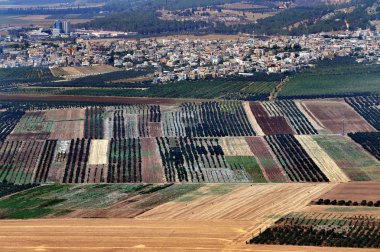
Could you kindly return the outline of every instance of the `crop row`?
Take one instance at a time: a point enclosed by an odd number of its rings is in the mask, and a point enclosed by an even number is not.
[[[11,133],[24,114],[24,112],[23,111],[15,110],[8,110],[4,112],[0,112],[0,142],[5,140],[7,136]]]
[[[100,107],[89,107],[91,108],[86,108],[85,117],[85,124],[84,135],[86,139],[91,139],[89,138],[96,139],[102,139],[103,137],[103,109]]]
[[[62,181],[64,183],[84,183],[86,175],[89,155],[90,147],[91,143],[91,139],[87,140],[83,138],[84,139],[73,139],[70,141],[70,145],[65,168],[64,175]]]
[[[56,143],[56,141],[6,141],[0,145],[0,181],[21,184],[25,184],[45,182],[52,162],[52,157]]]
[[[380,160],[380,132],[360,132],[356,133],[350,133],[348,134],[353,140],[361,145],[379,160]]]
[[[346,247],[365,248],[380,248],[380,224],[376,219],[352,217],[352,216],[340,220],[322,219],[315,219],[293,218],[281,218],[274,226],[267,229],[258,236],[251,239],[249,243],[258,244],[292,245],[311,246]]]
[[[328,179],[310,157],[297,140],[293,135],[273,135],[271,136],[266,136],[265,138],[273,152],[286,172],[289,177],[292,181],[301,182],[328,182]]]
[[[220,143],[221,139],[203,138],[197,138],[183,137],[173,138],[161,137],[156,139],[165,173],[166,180],[170,182],[174,182],[178,181],[183,182],[248,182],[249,178],[243,165],[233,164],[234,165],[229,164],[222,147]]]
[[[287,100],[281,100],[276,102],[263,102],[263,104],[266,109],[271,116],[283,116],[287,118],[293,127],[297,134],[303,135],[318,134],[317,130],[313,127],[306,117],[299,109],[293,101]]]
[[[380,207],[380,200],[376,201],[375,203],[372,201],[363,200],[360,202],[355,201],[353,202],[350,200],[339,200],[333,199],[335,200],[326,199],[322,199],[322,198],[315,202],[314,202],[315,204],[320,205],[330,205],[349,206],[357,206]]]
[[[181,105],[181,111],[175,114],[174,121],[183,124],[183,130],[179,129],[178,125],[174,124],[175,131],[180,132],[186,136],[193,137],[213,137],[236,136],[254,136],[255,132],[250,124],[242,106],[241,102],[204,102],[199,104],[193,103],[186,103]]]
[[[140,138],[129,138],[127,139],[111,139],[110,144],[109,159],[108,166],[107,183],[133,183],[142,182],[142,168],[141,147]]]
[[[380,103],[380,96],[359,96],[357,97],[351,97],[345,98],[345,101],[349,104],[362,116],[375,128],[380,131],[380,111],[379,107]]]

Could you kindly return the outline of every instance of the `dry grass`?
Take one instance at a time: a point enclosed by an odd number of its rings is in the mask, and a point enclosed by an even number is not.
[[[107,164],[108,162],[108,154],[107,156],[109,141],[107,140],[92,140],[91,142],[89,160],[89,165],[98,165]]]

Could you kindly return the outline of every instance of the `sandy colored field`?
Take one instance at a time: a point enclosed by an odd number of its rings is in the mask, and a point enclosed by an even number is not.
[[[207,193],[207,190],[212,190],[212,186],[221,186],[219,185],[208,185],[200,189],[194,193],[190,193],[180,198],[175,202],[169,202],[153,209],[137,217],[138,219],[161,220],[203,220],[214,221],[218,220],[225,221],[249,221],[251,225],[248,233],[242,234],[239,238],[240,242],[250,238],[252,234],[255,234],[271,225],[283,215],[293,211],[302,209],[313,199],[333,188],[335,184],[257,184],[249,186],[237,186],[230,192],[221,191],[219,194],[213,194]]]
[[[228,156],[253,156],[253,154],[251,151],[249,146],[244,137],[226,137],[221,139],[220,144],[223,149],[225,155]]]
[[[316,101],[304,101],[302,102],[307,108],[322,125],[331,132],[335,134],[340,134],[344,131],[345,132],[359,132],[376,131],[373,127],[366,122],[356,111],[343,101],[331,100],[318,100]]]
[[[108,151],[109,141],[107,140],[92,140],[91,142],[89,160],[89,165],[96,165],[107,164],[108,160]]]
[[[348,200],[360,202],[364,200],[376,202],[376,201],[380,200],[380,182],[352,182],[350,183],[346,183],[340,184],[333,188],[333,189],[322,195],[319,197],[325,199]]]
[[[0,221],[0,247],[2,252],[61,251],[187,251],[191,250],[212,251],[305,251],[359,251],[354,249],[305,247],[284,246],[250,245],[235,240],[236,237],[246,232],[250,222],[225,221],[221,222],[187,221],[160,221],[125,219],[48,219],[46,220],[30,220]],[[363,249],[363,252],[375,250]]]
[[[246,102],[246,101],[242,103],[243,105],[243,107],[249,121],[255,132],[258,136],[263,136],[265,135],[263,131],[259,125],[256,119],[251,110],[249,102]]]
[[[121,70],[119,69],[109,65],[98,65],[96,66],[91,66],[71,67],[67,67],[55,68],[51,69],[52,74],[56,76],[62,76],[66,78],[74,78],[86,76],[93,75],[108,73],[113,72]]]
[[[308,154],[316,164],[327,177],[331,182],[346,182],[351,181],[346,175],[339,167],[317,143],[311,136],[307,136],[295,135],[296,138]]]

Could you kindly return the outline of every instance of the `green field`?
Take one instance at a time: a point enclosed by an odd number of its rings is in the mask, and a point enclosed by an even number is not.
[[[356,144],[347,137],[339,136],[314,136],[313,138],[322,148],[337,164],[346,174],[351,180],[356,181],[380,181],[380,162],[378,161]]]
[[[279,94],[279,97],[284,96],[313,96],[336,95],[341,95],[357,93],[373,93],[380,94],[380,87],[379,83],[380,75],[380,65],[368,65],[356,63],[352,58],[337,58],[333,60],[326,60],[319,63],[315,68],[307,69],[300,73],[290,77],[289,80]]]
[[[216,80],[212,81],[184,81],[159,85],[144,90],[136,89],[86,88],[82,88],[63,91],[61,94],[72,95],[95,95],[118,96],[141,97],[159,97],[182,98],[199,98],[210,99],[215,98],[238,99],[244,99],[251,96],[254,97],[258,95],[268,96],[277,83],[275,82],[259,82],[243,81]]]
[[[142,212],[146,209],[148,210],[156,206],[176,199],[201,187],[201,184],[175,185],[170,184],[166,185],[134,184],[108,184],[86,185],[75,185],[51,184],[42,186],[5,197],[0,199],[0,218],[5,219],[21,219],[62,216],[77,210],[83,210],[104,209],[111,206],[120,201],[138,196],[138,200],[134,199],[127,207],[129,209],[135,209]]]
[[[256,160],[255,157],[251,156],[226,156],[226,159],[229,164],[234,168],[244,168],[250,176],[250,177],[254,183],[265,183],[267,182],[263,174],[261,169]]]

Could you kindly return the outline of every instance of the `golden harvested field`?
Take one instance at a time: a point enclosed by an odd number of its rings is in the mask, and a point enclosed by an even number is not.
[[[295,135],[296,138],[302,146],[312,159],[322,171],[328,178],[332,182],[347,182],[351,180],[347,176],[339,167],[335,162],[317,143],[311,136],[303,135]]]
[[[89,165],[98,165],[107,164],[108,160],[107,152],[108,152],[109,141],[107,140],[93,140],[92,139],[91,144],[89,159]]]
[[[189,193],[181,197],[176,201],[163,204],[135,218],[123,218],[95,219],[81,218],[18,220],[0,220],[0,245],[1,251],[133,251],[137,250],[154,251],[187,251],[192,250],[215,251],[275,251],[316,251],[303,247],[281,247],[246,245],[245,241],[261,230],[271,225],[283,215],[291,212],[303,210],[312,198],[315,198],[337,186],[333,184],[272,184],[266,185],[208,184],[203,186],[195,192]]]
[[[75,78],[93,75],[108,73],[116,71],[119,71],[120,69],[114,67],[109,65],[99,65],[95,66],[90,66],[70,67],[65,67],[55,68],[51,69],[52,74],[55,76],[61,76],[65,78]]]
[[[239,237],[240,241],[246,240],[253,234],[257,234],[262,229],[264,229],[271,225],[283,215],[294,211],[303,209],[312,199],[334,188],[335,184],[257,184],[249,186],[245,185],[241,186],[225,185],[206,185],[194,193],[190,193],[172,202],[167,203],[157,207],[137,217],[138,219],[151,220],[193,220],[214,221],[218,220],[223,221],[249,221],[250,225],[248,234],[247,231]]]

